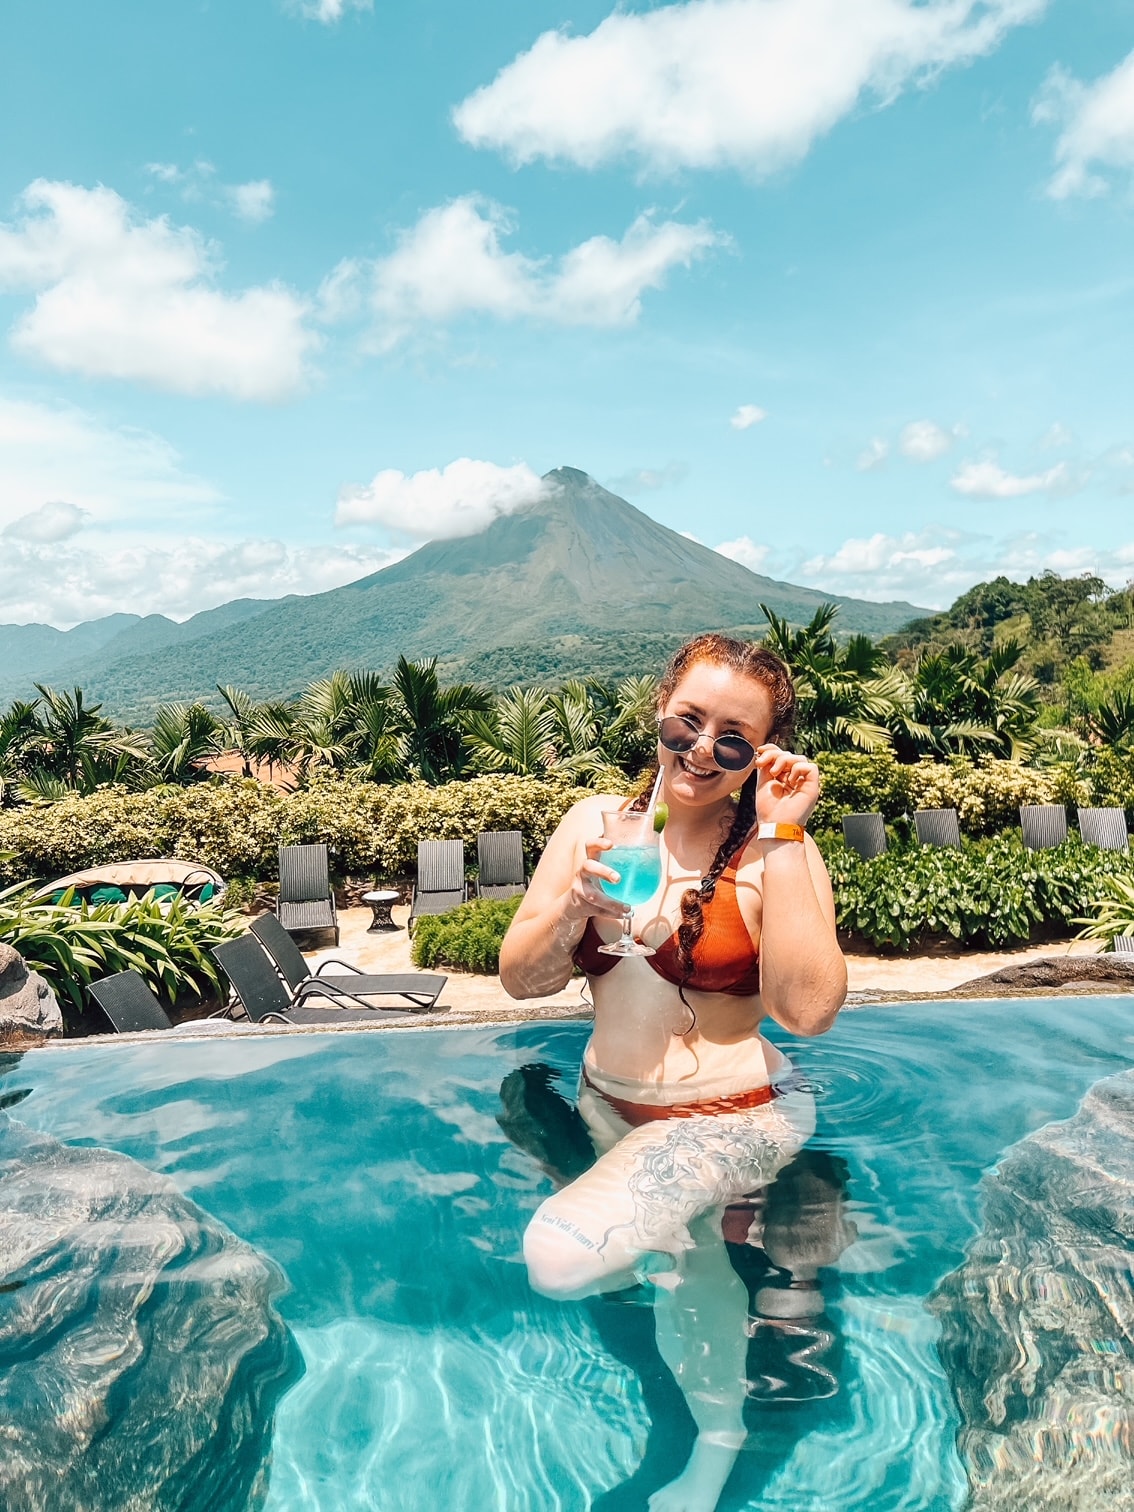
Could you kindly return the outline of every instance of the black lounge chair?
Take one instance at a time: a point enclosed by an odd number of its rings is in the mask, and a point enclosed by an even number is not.
[[[525,878],[521,831],[481,832],[477,838],[478,860],[477,897],[485,899],[506,899],[526,892],[527,883]]]
[[[259,942],[252,934],[246,934],[235,939],[221,943],[212,949],[213,956],[224,972],[247,1016],[254,1024],[270,1021],[296,1025],[332,1025],[369,1022],[393,1012],[400,1014],[402,1010],[365,1009],[357,1013],[342,1009],[317,1010],[302,1006],[302,994],[292,995]]]
[[[919,844],[923,846],[945,848],[949,847],[960,848],[961,843],[958,814],[955,808],[919,810],[914,813],[915,828]]]
[[[842,818],[842,825],[845,843],[863,859],[869,860],[886,852],[888,842],[883,816],[877,812],[849,813]]]
[[[281,846],[279,850],[279,871],[280,885],[277,915],[282,926],[289,931],[329,929],[334,930],[335,944],[339,944],[339,929],[336,906],[329,876],[328,852],[325,843],[293,846]]]
[[[464,842],[459,839],[437,841],[418,841],[417,878],[413,888],[408,928],[411,935],[417,917],[447,913],[467,901],[467,888],[464,876]]]
[[[1125,809],[1117,807],[1100,808],[1078,808],[1077,813],[1080,832],[1083,841],[1098,848],[1125,851],[1129,845],[1126,823]]]
[[[1068,839],[1067,813],[1064,805],[1021,805],[1019,811],[1022,835],[1025,846],[1030,850],[1039,850],[1056,847]]]
[[[135,970],[129,969],[88,984],[89,993],[104,1011],[116,1031],[122,1033],[169,1030],[174,1027],[163,1006],[140,974]],[[215,1021],[227,1015],[225,1010],[205,1020],[191,1021],[182,1027],[219,1029],[223,1026]]]
[[[292,938],[272,914],[264,914],[254,920],[250,928],[278,969],[296,1002],[309,995],[329,997],[336,1000],[344,998],[368,1008],[367,998],[383,996],[404,997],[418,1010],[432,1009],[446,984],[447,976],[429,973],[367,974],[345,961],[323,961],[313,974],[304,957]],[[340,974],[324,976],[324,970],[340,967]]]

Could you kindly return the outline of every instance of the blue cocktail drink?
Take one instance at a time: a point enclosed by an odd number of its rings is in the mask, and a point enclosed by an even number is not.
[[[601,886],[610,896],[632,908],[648,901],[658,889],[661,881],[660,853],[657,845],[649,846],[618,845],[603,854],[601,861],[621,875],[618,884],[603,879]]]
[[[633,812],[621,810],[603,812],[603,836],[614,844],[600,856],[603,864],[620,874],[618,883],[603,879],[600,884],[606,893],[626,906],[621,938],[616,942],[599,946],[600,952],[615,955],[653,955],[653,949],[633,939],[633,909],[649,901],[659,889],[662,879],[659,843],[660,837],[655,827],[653,811]]]

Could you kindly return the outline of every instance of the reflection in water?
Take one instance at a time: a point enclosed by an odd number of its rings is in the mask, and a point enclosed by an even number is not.
[[[732,1352],[730,1342],[712,1336],[723,1327],[745,1327],[747,1338],[744,1363],[745,1425],[768,1450],[768,1411],[791,1416],[793,1432],[777,1432],[785,1456],[808,1423],[798,1418],[798,1409],[837,1398],[842,1347],[828,1304],[834,1277],[824,1273],[858,1235],[846,1212],[847,1164],[838,1154],[804,1146],[782,1167],[770,1184],[689,1225],[695,1248],[684,1255],[681,1272],[686,1283],[701,1270],[731,1270],[747,1290],[747,1320],[733,1320],[724,1308],[716,1318],[711,1298],[702,1287],[690,1287],[689,1306],[681,1307],[680,1289],[659,1295],[653,1286],[636,1284],[592,1298],[587,1304],[606,1346],[637,1372],[652,1423],[665,1425],[661,1433],[652,1434],[636,1476],[595,1503],[606,1512],[638,1505],[652,1487],[673,1482],[687,1462],[697,1432],[673,1375],[682,1376],[680,1353],[674,1357],[668,1314],[681,1311],[684,1325],[703,1328],[705,1354]],[[511,1072],[501,1084],[499,1124],[514,1144],[531,1156],[558,1188],[573,1182],[594,1164],[598,1155],[580,1111],[554,1086],[558,1073],[545,1063],[533,1063]],[[760,1479],[765,1479],[779,1455],[764,1454]],[[673,1431],[674,1418],[689,1425],[684,1439]],[[651,1308],[656,1299],[659,1307],[655,1331]],[[675,1367],[673,1374],[661,1363],[664,1357]],[[715,1493],[703,1505],[715,1505]]]

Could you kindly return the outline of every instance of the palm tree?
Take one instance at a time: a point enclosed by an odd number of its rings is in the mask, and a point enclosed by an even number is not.
[[[223,726],[220,720],[200,702],[189,704],[177,703],[160,706],[155,715],[150,738],[150,755],[154,768],[162,781],[172,783],[187,783],[207,775],[207,760],[221,751]]]
[[[884,654],[864,635],[853,636],[841,649],[830,631],[838,606],[828,603],[820,606],[807,626],[795,630],[764,604],[759,605],[770,626],[765,643],[781,657],[791,671],[797,699],[796,722],[800,746],[811,752],[854,749],[873,751],[887,748],[891,743],[890,725],[904,713],[905,683],[897,669],[888,665]]]
[[[26,772],[26,759],[32,740],[42,729],[37,716],[38,700],[30,702],[14,701],[0,717],[0,806],[8,799],[10,793],[17,789]]]
[[[292,736],[293,716],[287,705],[279,702],[257,703],[243,690],[227,685],[218,684],[217,689],[228,708],[231,717],[222,723],[221,739],[225,750],[234,751],[241,759],[243,777],[254,777],[253,762],[268,762],[270,770],[275,764],[287,761]]]
[[[145,762],[149,754],[146,738],[128,729],[117,728],[100,715],[101,704],[86,706],[82,688],[62,693],[44,685],[36,684],[43,712],[37,715],[38,729],[29,739],[26,747],[30,760],[22,786],[32,798],[55,797],[65,790],[89,793],[100,785],[124,780],[133,769]]]
[[[388,686],[384,685],[375,673],[337,671],[330,677],[309,684],[296,705],[291,738],[291,755],[304,778],[312,767],[324,766],[334,771],[360,771],[375,781],[395,777],[404,763],[400,729]]]
[[[467,724],[466,742],[478,765],[488,771],[501,771],[534,776],[543,776],[556,761],[555,737],[557,724],[550,694],[544,688],[514,688],[496,699],[491,710],[470,714]]]
[[[1095,710],[1088,713],[1086,720],[1088,731],[1102,743],[1120,750],[1129,749],[1134,743],[1134,692],[1114,691],[1108,699]]]
[[[470,716],[490,711],[492,694],[477,685],[461,683],[442,688],[437,677],[435,658],[414,662],[399,657],[393,683],[397,723],[401,733],[403,757],[407,775],[435,784],[460,778],[466,774],[470,758],[465,735]]]
[[[994,646],[985,659],[955,643],[940,652],[921,656],[910,680],[910,718],[896,723],[895,742],[899,760],[913,760],[923,755],[977,754],[981,751],[1014,760],[1027,759],[1043,736],[1037,726],[1041,694],[1035,678],[1013,671],[1025,648],[1010,638]]]

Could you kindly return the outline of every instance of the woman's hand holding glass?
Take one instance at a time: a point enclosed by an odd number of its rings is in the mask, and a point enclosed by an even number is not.
[[[624,905],[603,890],[601,882],[617,883],[619,874],[601,860],[603,853],[611,849],[614,843],[610,838],[596,837],[586,843],[586,859],[580,863],[565,901],[564,914],[569,920],[580,921],[595,917],[606,918],[621,923],[626,910]]]

